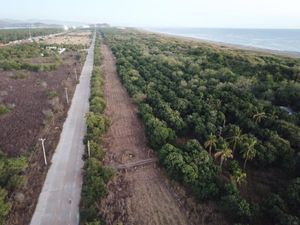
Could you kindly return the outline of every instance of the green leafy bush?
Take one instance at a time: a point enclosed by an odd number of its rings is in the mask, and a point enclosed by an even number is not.
[[[266,199],[263,205],[263,209],[266,214],[267,214],[269,219],[274,223],[272,224],[285,225],[296,225],[300,224],[300,218],[296,216],[289,214],[289,210],[286,204],[282,198],[279,195],[275,194],[271,194],[268,199]]]
[[[5,219],[9,212],[11,208],[11,205],[10,204],[6,202],[7,191],[4,189],[0,188],[0,225],[4,225],[4,223]]]
[[[0,116],[10,112],[10,111],[5,105],[1,104],[0,105]]]
[[[108,119],[103,114],[106,105],[103,97],[102,88],[103,82],[102,80],[99,66],[101,65],[99,53],[100,51],[99,38],[96,39],[94,69],[92,74],[91,85],[90,107],[90,111],[86,116],[87,132],[85,141],[89,143],[90,151],[90,157],[86,159],[84,169],[84,175],[83,186],[81,196],[80,219],[84,224],[95,225],[101,225],[101,220],[98,210],[98,202],[106,196],[108,192],[106,186],[108,182],[114,174],[112,170],[104,166],[101,162],[103,159],[105,154],[101,146],[101,137],[106,131],[110,124]]]
[[[50,90],[52,91],[48,91],[46,94],[49,99],[52,99],[58,96],[58,93],[54,90]]]

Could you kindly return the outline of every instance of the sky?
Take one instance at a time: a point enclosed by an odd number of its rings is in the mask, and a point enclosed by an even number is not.
[[[246,28],[300,28],[300,0],[23,0],[0,0],[0,19],[20,19],[22,20],[35,19],[69,21],[76,21],[90,23],[108,23],[112,25],[140,27],[203,27]]]

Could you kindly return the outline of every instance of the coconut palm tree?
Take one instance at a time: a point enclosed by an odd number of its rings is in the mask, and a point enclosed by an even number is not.
[[[236,147],[236,146],[242,139],[244,135],[242,133],[241,129],[237,126],[236,125],[233,129],[233,136],[228,139],[232,139],[231,140],[233,146],[232,148],[233,152],[235,151]]]
[[[245,172],[244,172],[240,169],[238,169],[238,170],[234,172],[234,173],[231,177],[231,179],[232,183],[236,186],[240,186],[242,184],[246,182],[246,180],[247,176]]]
[[[214,154],[215,159],[216,158],[220,158],[220,166],[222,170],[222,166],[224,162],[231,158],[233,158],[233,153],[231,149],[229,148],[227,144],[223,144],[221,148],[222,149],[218,149],[220,150]]]
[[[253,115],[253,119],[255,120],[255,123],[260,123],[262,119],[266,118],[267,117],[265,112],[261,112],[259,113],[258,111],[257,113]]]
[[[242,152],[242,157],[243,157],[245,161],[244,162],[244,169],[246,168],[246,164],[248,160],[252,160],[256,155],[256,151],[255,146],[257,142],[256,138],[251,138],[245,143],[244,147],[245,147],[243,151]]]
[[[204,147],[207,149],[208,147],[209,151],[209,154],[211,154],[212,150],[212,148],[216,148],[217,138],[215,135],[210,134],[208,137],[207,141],[204,143]]]

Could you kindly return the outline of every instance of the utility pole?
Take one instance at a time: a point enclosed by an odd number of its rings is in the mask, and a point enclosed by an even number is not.
[[[90,159],[90,144],[89,139],[87,145],[88,151],[88,155]]]
[[[78,80],[77,71],[75,67],[75,76],[77,82]]]
[[[69,104],[68,92],[68,88],[65,87],[65,92],[67,104]]]
[[[46,156],[44,143],[46,139],[41,138],[39,139],[42,143],[42,146],[44,159],[45,165],[47,165],[47,161]]]

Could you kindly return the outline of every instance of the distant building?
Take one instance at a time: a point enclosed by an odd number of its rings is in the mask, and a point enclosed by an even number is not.
[[[99,23],[95,25],[97,28],[105,28],[110,27],[110,25],[106,23]]]

